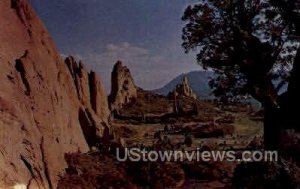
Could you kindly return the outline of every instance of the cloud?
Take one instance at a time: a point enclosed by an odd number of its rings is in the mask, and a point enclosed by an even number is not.
[[[96,54],[95,53],[89,54],[87,58],[91,61],[96,62],[101,65],[105,64],[112,65],[118,60],[120,60],[125,63],[132,65],[136,65],[147,64],[153,62],[150,60],[157,60],[162,58],[163,57],[158,57],[151,54],[148,49],[132,45],[128,42],[124,42],[118,45],[114,44],[107,44],[105,48],[104,52]]]
[[[120,45],[119,46],[114,44],[108,44],[106,47],[107,52],[105,53],[108,55],[125,56],[125,57],[127,56],[131,57],[138,56],[145,56],[149,55],[149,51],[146,49],[140,47],[132,46],[130,43],[126,42],[125,42]]]
[[[131,72],[136,84],[141,87],[145,89],[151,89],[160,88],[172,79],[181,74],[196,69],[197,67],[185,59],[179,58],[183,56],[178,53],[160,54],[153,53],[149,49],[132,44],[128,42],[124,42],[119,44],[110,43],[106,45],[102,51],[98,53],[96,52],[79,55],[76,57],[82,57],[83,62],[88,65],[88,67],[99,73],[108,94],[110,92],[111,72],[115,63],[119,60],[123,62],[123,64],[129,68]]]
[[[162,86],[158,83],[162,82],[163,77],[161,73],[169,67],[166,63],[167,61],[165,57],[160,55],[156,55],[152,53],[147,49],[139,46],[135,46],[127,42],[119,44],[107,44],[103,52],[98,54],[94,53],[89,54],[85,57],[84,61],[88,63],[92,69],[96,70],[100,74],[106,88],[108,90],[110,86],[110,74],[112,70],[114,64],[119,60],[130,69],[133,76],[137,85],[147,88],[154,88],[157,86]]]

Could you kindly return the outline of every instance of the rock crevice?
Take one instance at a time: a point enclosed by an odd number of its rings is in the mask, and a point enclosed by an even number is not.
[[[110,127],[108,123],[109,111],[107,97],[100,80],[95,73],[89,73],[82,63],[78,63],[70,58],[64,62],[52,41],[45,27],[26,0],[0,0],[0,82],[1,86],[0,95],[0,179],[0,188],[12,188],[16,185],[24,185],[31,189],[41,189],[56,188],[60,173],[65,169],[66,165],[64,154],[80,151],[84,153],[90,150],[90,146],[86,139],[86,129],[81,123],[78,112],[80,108],[86,112],[94,130],[92,137],[102,137]],[[93,87],[92,94],[89,89]],[[95,78],[91,83],[90,78]]]

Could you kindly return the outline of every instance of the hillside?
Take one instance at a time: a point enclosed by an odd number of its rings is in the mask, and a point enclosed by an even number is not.
[[[211,90],[208,84],[210,78],[214,76],[214,73],[206,71],[193,71],[186,74],[182,74],[172,80],[164,86],[161,88],[153,90],[153,92],[162,95],[166,95],[170,92],[174,90],[176,87],[176,85],[180,84],[184,78],[186,76],[192,89],[197,95],[199,97],[202,99],[210,99],[214,97],[211,94]]]

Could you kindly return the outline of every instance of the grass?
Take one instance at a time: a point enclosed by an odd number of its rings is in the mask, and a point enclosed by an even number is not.
[[[245,136],[245,137],[249,136],[253,136],[257,135],[262,136],[263,134],[263,124],[262,122],[252,121],[249,117],[249,116],[244,113],[239,113],[237,114],[236,115],[236,120],[234,124],[236,130],[237,131],[235,132],[241,136]]]

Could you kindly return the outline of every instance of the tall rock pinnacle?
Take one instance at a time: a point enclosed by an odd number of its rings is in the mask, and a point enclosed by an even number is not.
[[[129,103],[137,97],[137,88],[131,75],[130,70],[119,61],[115,64],[115,65],[112,72],[111,81],[111,93],[109,96],[109,101],[111,109],[112,110],[117,110],[121,108],[125,104]]]

